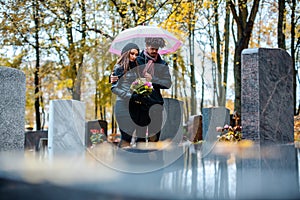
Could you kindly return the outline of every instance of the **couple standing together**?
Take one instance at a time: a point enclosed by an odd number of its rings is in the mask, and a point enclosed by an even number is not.
[[[129,146],[134,132],[136,136],[136,142],[145,142],[149,137],[149,140],[155,142],[159,140],[160,132],[163,119],[163,100],[160,89],[169,89],[171,86],[171,77],[167,63],[163,60],[158,52],[159,48],[163,48],[165,45],[165,41],[161,38],[145,38],[146,48],[141,51],[137,45],[133,43],[129,43],[122,49],[120,57],[115,65],[113,73],[110,78],[112,85],[111,89],[113,93],[117,95],[117,98],[114,111],[121,134],[121,147]],[[138,78],[143,78],[147,81],[152,83],[153,88],[151,95],[145,96],[132,92],[130,88],[132,83]]]

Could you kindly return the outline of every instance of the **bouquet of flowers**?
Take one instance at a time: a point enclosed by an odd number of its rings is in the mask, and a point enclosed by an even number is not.
[[[144,95],[142,96],[147,96],[151,94],[153,89],[152,83],[145,80],[147,79],[144,78],[139,78],[137,79],[132,83],[130,88],[134,93]]]
[[[226,124],[224,127],[216,127],[216,131],[221,133],[218,137],[218,141],[226,141],[237,142],[242,140],[242,127],[238,125],[234,127],[232,127]]]
[[[104,142],[106,138],[105,139],[104,129],[99,130],[97,129],[91,129],[90,132],[92,133],[90,137],[90,140],[94,145],[97,144]]]

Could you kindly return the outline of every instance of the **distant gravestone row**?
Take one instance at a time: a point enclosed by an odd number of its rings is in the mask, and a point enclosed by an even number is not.
[[[49,124],[48,137],[48,151],[50,156],[54,156],[58,154],[66,153],[79,154],[84,152],[85,147],[91,147],[92,143],[91,136],[94,134],[104,134],[104,137],[107,137],[107,122],[102,120],[97,120],[85,122],[85,103],[73,100],[52,100],[50,103]],[[160,140],[164,140],[169,138],[173,138],[173,141],[179,143],[182,137],[182,132],[180,132],[182,124],[182,114],[178,115],[181,111],[182,102],[174,99],[165,99],[165,121],[162,128]]]
[[[247,49],[242,52],[242,72],[241,76],[242,80],[241,99],[241,124],[243,128],[243,137],[261,143],[284,143],[293,142],[293,70],[291,58],[284,50],[259,48],[260,49]],[[94,133],[102,133],[107,137],[107,122],[99,120],[85,122],[85,103],[73,100],[51,100],[50,105],[48,140],[48,150],[51,156],[58,152],[73,152],[82,153],[86,147],[92,145],[91,136]],[[24,150],[24,135],[25,93],[26,89],[25,82],[25,74],[19,70],[4,67],[0,67],[0,151],[13,150]],[[211,108],[204,108],[201,115],[190,116],[187,126],[188,139],[194,142],[202,140],[206,140],[215,139],[215,128],[226,124],[230,124],[230,115],[229,110],[224,107],[215,107]],[[164,108],[164,121],[161,133],[161,140],[171,138],[175,138],[176,143],[181,141],[183,133],[182,116],[183,116],[182,107],[183,102],[173,99],[166,98]]]

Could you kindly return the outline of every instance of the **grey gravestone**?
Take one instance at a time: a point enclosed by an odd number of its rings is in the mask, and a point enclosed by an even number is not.
[[[163,118],[164,118],[161,131],[160,140],[170,139],[174,142],[176,143],[180,143],[182,139],[183,135],[183,127],[182,122],[183,110],[182,106],[183,102],[175,99],[169,98],[164,98],[164,113]]]
[[[50,158],[52,158],[52,156],[65,154],[84,155],[85,147],[85,103],[80,101],[72,100],[51,100],[50,103],[49,119],[48,140],[48,150]]]
[[[0,67],[0,151],[24,150],[25,130],[25,101],[26,83],[26,79],[25,74],[21,71],[16,69],[4,67]]]
[[[212,141],[214,140],[215,142],[217,139],[217,135],[213,134],[214,135],[208,136],[208,135],[217,132],[215,131],[217,127],[222,127],[227,124],[228,126],[230,123],[230,110],[224,107],[212,107],[210,108],[203,108],[202,111],[202,128],[203,126],[202,132],[202,136],[204,140],[206,140],[211,137]]]
[[[202,135],[202,116],[200,115],[193,115],[189,117],[188,126],[188,137],[190,141],[195,142],[203,140]]]
[[[294,121],[293,116],[293,70],[291,57],[283,49],[275,49],[260,48],[256,49],[247,49],[242,52],[241,85],[242,83],[241,94],[241,124],[243,128],[243,138],[250,139],[262,143],[282,143],[293,142],[294,138],[294,130],[293,125]]]
[[[46,130],[39,130],[37,131],[29,131],[25,132],[25,149],[31,150],[34,149],[37,151],[39,151],[39,147],[41,139],[46,141],[48,137],[48,131]]]

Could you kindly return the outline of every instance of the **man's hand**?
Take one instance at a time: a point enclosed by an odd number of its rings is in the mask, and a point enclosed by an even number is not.
[[[152,78],[152,75],[150,73],[146,72],[144,75],[144,79],[145,77],[147,81],[150,82],[151,82]]]

